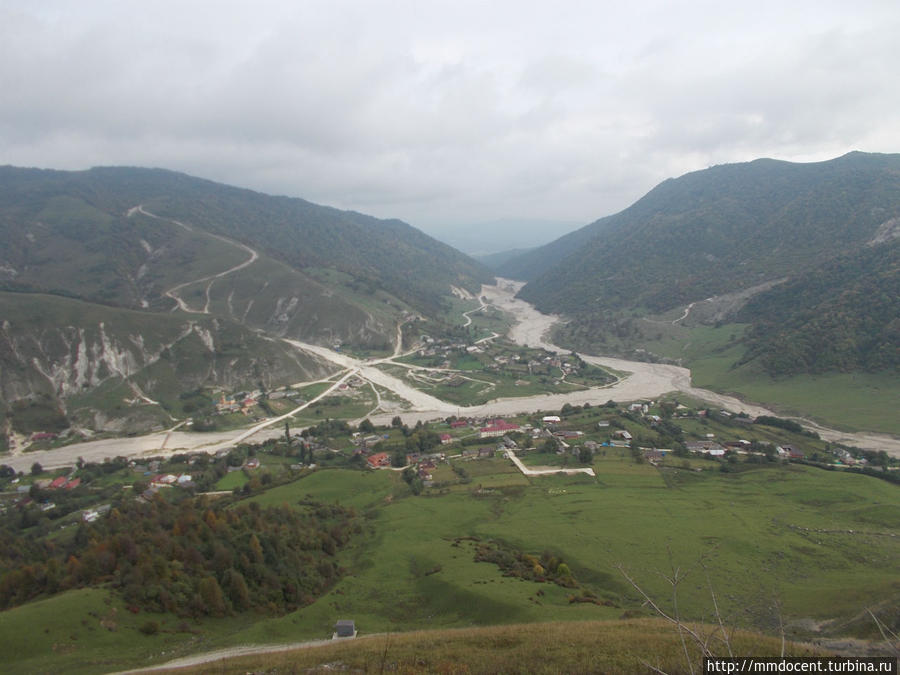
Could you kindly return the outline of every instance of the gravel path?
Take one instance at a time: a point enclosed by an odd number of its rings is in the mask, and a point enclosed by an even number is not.
[[[140,673],[150,673],[168,669],[181,668],[201,665],[242,656],[281,652],[337,644],[336,640],[327,639],[274,645],[244,645],[183,657],[149,667],[118,672],[111,675],[134,675]],[[367,635],[366,638],[376,637],[378,634]]]

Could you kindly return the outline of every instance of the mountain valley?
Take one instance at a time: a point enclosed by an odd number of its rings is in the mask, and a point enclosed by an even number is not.
[[[611,633],[626,647],[596,653],[595,645],[572,641],[545,668],[639,671],[647,654],[676,673],[735,648],[766,654],[891,654],[879,631],[895,631],[899,439],[879,432],[895,432],[896,225],[880,211],[838,251],[823,244],[788,270],[754,250],[744,270],[710,264],[708,278],[679,281],[678,233],[665,234],[672,255],[624,242],[634,302],[618,281],[591,277],[611,229],[581,240],[576,251],[529,284],[502,278],[403,224],[229,188],[170,172],[107,168],[74,174],[4,169],[2,231],[8,242],[0,269],[0,386],[10,445],[0,457],[0,527],[8,544],[0,558],[0,636],[21,644],[10,664],[30,672],[104,672],[166,663],[233,672],[286,667],[284,659],[318,668],[391,662],[414,672],[463,663],[476,672],[494,671],[502,661],[530,671],[522,634]],[[845,379],[837,397],[813,381],[791,418],[765,406],[805,377],[862,378],[875,392],[865,402]],[[750,371],[780,392],[738,400],[726,379]],[[535,307],[524,299],[580,266],[583,282]],[[827,403],[837,407],[816,419],[853,419],[839,429],[809,421],[803,414]],[[366,639],[324,641],[350,620]],[[396,633],[414,631],[440,650]],[[677,646],[686,625],[697,637]],[[294,645],[304,654],[271,656]]]

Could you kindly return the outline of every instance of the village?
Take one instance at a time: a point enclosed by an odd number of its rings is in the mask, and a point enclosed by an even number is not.
[[[345,422],[328,420],[292,431],[286,426],[284,440],[244,446],[220,450],[211,457],[202,452],[143,460],[116,459],[97,466],[77,466],[47,474],[35,463],[29,476],[2,466],[0,510],[36,508],[52,520],[64,514],[57,509],[60,495],[75,495],[83,521],[92,523],[107,510],[92,497],[108,494],[109,483],[102,474],[121,469],[117,483],[120,488],[130,488],[137,499],[150,500],[171,490],[218,495],[257,490],[278,481],[291,480],[319,468],[351,467],[401,471],[421,489],[440,488],[464,475],[466,462],[490,459],[508,460],[528,477],[556,473],[593,473],[594,462],[608,453],[626,453],[632,460],[662,467],[676,461],[693,470],[739,470],[742,462],[804,462],[829,468],[866,470],[871,464],[896,475],[898,469],[885,455],[826,443],[798,425],[774,418],[761,418],[687,405],[672,399],[633,402],[620,406],[610,401],[598,405],[564,406],[559,412],[505,417],[449,417],[408,428],[398,414],[389,427],[376,428],[365,418],[356,430]],[[221,394],[216,406],[218,413],[247,415],[262,402],[297,401],[301,392],[287,388],[273,392],[251,391]],[[427,358],[470,352],[454,342],[424,341],[431,345],[419,351]],[[523,362],[521,368],[535,369],[535,360],[512,354],[487,364],[489,370]],[[564,359],[544,356],[539,363],[576,373],[578,367]],[[354,376],[341,385],[341,392],[359,390],[367,383]],[[31,442],[50,441],[54,434],[37,431]],[[690,458],[706,459],[698,464]]]
[[[149,500],[162,490],[173,488],[213,492],[244,487],[253,473],[291,473],[344,465],[397,470],[413,468],[425,488],[434,486],[433,472],[439,465],[489,458],[520,458],[524,464],[563,472],[572,467],[590,466],[594,458],[610,451],[628,452],[633,459],[656,464],[668,458],[707,458],[725,466],[743,457],[743,461],[809,461],[836,468],[863,468],[887,457],[825,443],[806,432],[798,435],[720,410],[696,409],[672,401],[645,401],[620,407],[610,402],[593,406],[566,406],[557,414],[518,415],[513,417],[447,418],[409,429],[398,415],[390,427],[376,428],[365,419],[356,431],[345,422],[327,421],[298,431],[286,429],[286,440],[277,443],[267,442],[250,454],[246,448],[220,450],[211,457],[202,452],[165,458],[106,461],[100,468],[126,467],[140,489],[134,496]],[[35,490],[45,497],[36,503],[45,513],[55,508],[51,495],[82,490],[90,484],[91,467],[77,466],[47,478],[36,464],[30,476],[5,469],[1,479],[8,484],[7,496],[18,495],[20,506],[28,506]],[[222,475],[211,481],[208,475],[200,480],[197,473],[219,463]],[[256,391],[242,398],[224,399],[248,401]]]
[[[357,507],[359,515],[373,508],[386,509],[385,518],[416,512],[412,499],[435,497],[459,519],[471,508],[497,515],[509,500],[571,500],[576,494],[586,503],[606,499],[611,490],[630,499],[659,498],[661,489],[689,486],[698,480],[718,487],[733,475],[820,474],[839,470],[896,482],[900,476],[886,455],[835,446],[778,418],[754,418],[711,409],[688,399],[666,397],[623,404],[611,401],[565,406],[558,410],[508,416],[450,416],[408,425],[398,413],[389,424],[377,425],[365,418],[355,425],[339,419],[322,419],[308,426],[284,426],[282,435],[257,443],[244,443],[209,454],[197,451],[166,456],[120,457],[46,472],[37,462],[27,474],[0,465],[0,518],[9,531],[49,538],[85,538],[95,528],[104,528],[131,508],[151,510],[195,503],[205,519],[248,504],[290,504],[293,508],[324,503]],[[371,627],[356,605],[345,605],[344,596],[335,595],[316,625],[333,625],[332,638],[350,638]],[[360,515],[359,528],[361,542],[379,526]],[[548,501],[546,528],[557,518],[566,519]],[[427,568],[438,571],[454,554]],[[584,602],[600,600],[588,594]]]
[[[422,392],[453,405],[466,406],[485,404],[495,399],[526,397],[545,394],[561,394],[586,391],[593,387],[603,386],[615,381],[615,377],[603,369],[587,364],[576,355],[562,356],[547,350],[519,346],[495,334],[482,338],[433,337],[425,333],[420,336],[413,351],[381,363],[377,367]]]
[[[420,452],[403,452],[407,446],[391,442],[392,434],[353,432],[354,455],[363,457],[371,469],[414,469],[424,488],[434,486],[434,470],[441,464],[491,458],[510,458],[527,475],[538,475],[528,471],[525,466],[551,465],[541,467],[545,473],[585,471],[577,466],[590,466],[595,457],[615,449],[628,452],[634,460],[656,465],[668,458],[704,458],[726,469],[739,461],[803,461],[808,459],[833,468],[866,467],[870,462],[864,454],[809,438],[813,443],[776,441],[778,436],[767,429],[760,434],[753,418],[732,415],[726,411],[695,410],[683,405],[651,401],[631,403],[622,410],[610,403],[600,407],[568,407],[560,415],[522,416],[511,418],[451,418],[428,426],[436,430],[436,445]],[[699,430],[687,437],[682,426]],[[702,427],[715,428],[718,434]],[[657,413],[669,415],[667,420]]]

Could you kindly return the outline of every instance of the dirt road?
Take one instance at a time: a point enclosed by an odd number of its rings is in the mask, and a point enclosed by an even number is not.
[[[259,257],[258,252],[241,243],[213,233],[203,232],[207,235],[244,250],[249,256],[246,260],[222,272],[179,284],[164,292],[164,295],[174,300],[179,308],[183,311],[190,313],[209,314],[210,290],[212,283],[216,280],[245,268],[254,263]],[[208,282],[205,292],[206,303],[202,310],[191,309],[178,294],[181,289],[201,282]],[[195,232],[194,228],[179,221],[162,217],[146,211],[141,204],[128,210],[128,216],[132,216],[137,213],[159,220],[170,222],[190,232]]]
[[[244,645],[183,657],[153,666],[114,673],[111,675],[136,675],[140,673],[150,673],[169,669],[189,667],[201,665],[242,656],[272,653],[317,647],[336,644],[336,641],[329,639],[290,643],[278,645]],[[372,634],[360,639],[370,639],[376,637],[380,634]]]

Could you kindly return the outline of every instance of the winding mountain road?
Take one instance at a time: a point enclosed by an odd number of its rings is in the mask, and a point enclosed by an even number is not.
[[[248,259],[222,272],[179,284],[167,290],[163,294],[176,302],[177,308],[189,313],[202,314],[209,314],[210,294],[210,288],[216,280],[234,273],[251,265],[259,258],[258,252],[246,245],[217,234],[203,231],[203,233],[233,246],[243,249],[249,255]],[[208,281],[205,291],[206,302],[202,310],[192,310],[177,293],[183,288]],[[176,220],[162,217],[145,210],[141,204],[128,210],[128,216],[130,217],[137,213],[155,219],[172,223],[189,232],[195,233],[196,231],[193,227]]]

